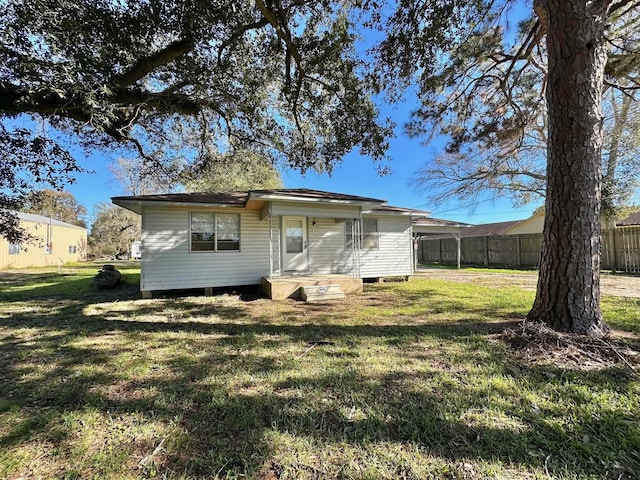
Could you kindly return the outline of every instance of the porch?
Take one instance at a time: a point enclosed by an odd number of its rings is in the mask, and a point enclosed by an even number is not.
[[[302,293],[302,287],[310,286],[327,287],[330,285],[338,285],[345,295],[363,292],[363,282],[361,278],[354,278],[348,275],[334,274],[325,274],[323,275],[296,275],[277,277],[262,277],[262,289],[266,296],[274,300],[282,300],[288,298],[299,298]]]

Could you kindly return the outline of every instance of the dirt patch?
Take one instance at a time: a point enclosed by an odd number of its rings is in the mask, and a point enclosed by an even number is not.
[[[537,272],[509,273],[475,272],[430,268],[420,268],[415,271],[415,276],[464,283],[471,283],[494,287],[514,287],[535,291],[538,277]],[[627,275],[603,273],[601,277],[601,288],[602,294],[607,295],[634,298],[640,298],[640,277]]]

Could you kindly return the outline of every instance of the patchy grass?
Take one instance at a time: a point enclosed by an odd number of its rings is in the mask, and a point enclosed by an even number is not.
[[[96,268],[63,273],[1,274],[0,323],[0,478],[139,478],[380,479],[384,478],[619,479],[640,478],[640,386],[637,378],[622,367],[592,370],[524,363],[493,335],[526,315],[534,293],[514,288],[500,288],[422,279],[404,283],[367,285],[365,293],[343,301],[309,305],[296,301],[274,302],[250,296],[185,297],[148,300],[134,300],[135,286],[104,293],[94,291],[90,280]],[[606,298],[603,305],[608,322],[614,327],[637,332],[640,304],[634,300]],[[127,281],[137,282],[137,270],[123,269]]]

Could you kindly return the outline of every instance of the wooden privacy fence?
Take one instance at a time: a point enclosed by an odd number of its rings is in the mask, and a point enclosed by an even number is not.
[[[542,233],[538,234],[503,235],[461,238],[461,264],[508,266],[523,267],[538,267],[541,253]],[[630,227],[620,227],[602,232],[602,248],[601,263],[603,269],[626,272],[640,272],[640,225]],[[455,238],[443,238],[431,239],[424,237],[418,242],[418,262],[423,263],[432,263],[457,264],[457,242]]]

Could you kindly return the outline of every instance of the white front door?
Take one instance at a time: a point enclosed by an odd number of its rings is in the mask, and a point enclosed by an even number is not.
[[[283,217],[282,222],[282,246],[283,250],[282,254],[283,270],[286,272],[300,272],[308,270],[307,230],[307,221],[306,217]]]

